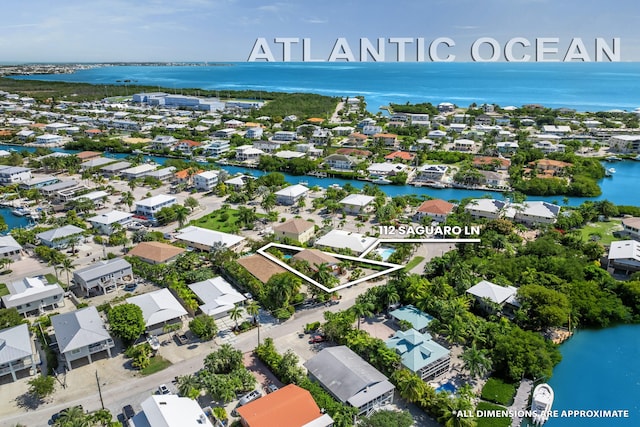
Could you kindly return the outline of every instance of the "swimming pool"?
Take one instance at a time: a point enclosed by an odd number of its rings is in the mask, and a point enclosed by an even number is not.
[[[436,392],[440,392],[443,391],[452,394],[454,394],[457,390],[456,386],[450,382],[441,385],[435,389]]]
[[[380,247],[375,250],[376,253],[380,255],[383,261],[387,261],[390,256],[395,252],[395,248],[385,247]]]

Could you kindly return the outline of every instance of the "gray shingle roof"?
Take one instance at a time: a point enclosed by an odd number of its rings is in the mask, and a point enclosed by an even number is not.
[[[71,225],[65,225],[65,226],[43,232],[36,234],[36,238],[43,240],[50,241],[50,242],[58,239],[62,239],[67,237],[82,233],[84,230],[81,228]]]
[[[106,328],[95,307],[91,306],[73,312],[61,314],[51,317],[51,321],[54,328],[56,339],[61,353],[64,353],[106,340],[111,338]]]
[[[99,278],[112,273],[113,272],[123,270],[131,267],[131,265],[125,260],[121,258],[114,258],[114,259],[98,262],[82,269],[74,271],[75,274],[86,282]]]
[[[5,329],[0,331],[0,365],[24,358],[32,355],[31,339],[29,333],[27,324],[22,324],[14,327]]]

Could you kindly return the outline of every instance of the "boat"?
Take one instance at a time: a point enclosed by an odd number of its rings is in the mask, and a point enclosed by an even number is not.
[[[152,335],[148,337],[147,336],[147,341],[153,351],[158,351],[160,347],[160,343],[158,337],[153,335]]]
[[[638,155],[637,156],[633,158],[633,160],[638,161],[640,161],[640,154]]]
[[[16,216],[23,217],[29,214],[29,210],[25,208],[21,207],[17,207],[11,211],[12,214]]]
[[[390,184],[393,182],[389,180],[382,177],[380,177],[373,180],[372,183],[380,185],[385,185]]]
[[[536,386],[533,392],[531,411],[532,413],[532,420],[534,425],[539,426],[543,425],[548,419],[554,399],[554,391],[548,384],[543,383]]]
[[[614,168],[608,168],[607,170],[606,168],[605,175],[607,177],[611,177],[616,173],[616,169]]]
[[[606,161],[611,162],[621,161],[622,159],[620,157],[614,156],[609,156],[605,158]]]

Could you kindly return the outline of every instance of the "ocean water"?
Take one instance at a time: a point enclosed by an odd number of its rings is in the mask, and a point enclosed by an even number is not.
[[[3,218],[8,227],[8,231],[1,233],[4,234],[14,228],[26,227],[26,226],[30,225],[31,221],[28,217],[20,217],[16,216],[11,213],[11,209],[7,208],[0,208],[0,214]]]
[[[502,106],[536,103],[551,107],[566,107],[584,111],[602,111],[614,109],[633,110],[640,106],[640,63],[459,63],[302,63],[280,62],[270,63],[243,62],[223,64],[228,66],[114,66],[81,70],[71,74],[24,76],[15,78],[56,81],[83,82],[106,85],[126,83],[134,94],[137,85],[149,85],[167,88],[179,93],[181,88],[194,88],[219,90],[222,97],[225,89],[316,93],[334,96],[365,96],[370,111],[377,112],[379,107],[390,103],[421,102],[451,102],[461,106],[467,106],[472,103],[495,103]]]
[[[564,359],[555,369],[549,384],[553,387],[555,396],[552,410],[629,410],[629,418],[594,418],[578,417],[550,418],[544,427],[615,427],[619,426],[630,427],[640,426],[640,359],[640,325],[624,325],[606,329],[578,331],[573,337],[561,345],[560,349]]]

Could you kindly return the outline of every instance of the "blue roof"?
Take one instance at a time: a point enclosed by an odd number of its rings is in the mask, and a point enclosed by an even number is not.
[[[414,329],[406,331],[399,331],[385,343],[387,347],[393,349],[401,356],[402,364],[413,372],[415,372],[444,357],[449,355],[449,350],[442,346],[431,340],[430,334],[422,334]]]
[[[390,315],[399,320],[404,320],[408,322],[412,325],[414,329],[418,330],[422,330],[427,327],[430,322],[435,318],[423,312],[412,305],[406,305],[395,310],[390,313]]]

